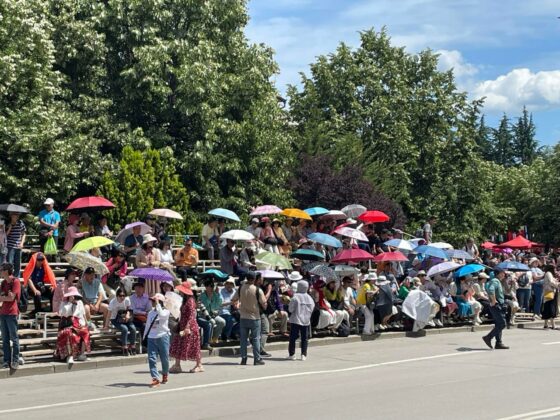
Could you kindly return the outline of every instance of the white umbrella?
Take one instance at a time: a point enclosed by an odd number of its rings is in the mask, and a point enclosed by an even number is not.
[[[453,247],[451,244],[443,242],[434,242],[436,243],[431,243],[428,245],[435,247],[435,248],[446,249],[453,249]]]
[[[332,233],[337,234],[343,236],[349,237],[360,241],[366,241],[367,243],[368,239],[367,236],[361,231],[357,229],[346,227],[341,227],[343,228],[338,228]]]
[[[361,205],[357,204],[352,204],[343,208],[341,211],[351,218],[356,218],[362,214],[363,213],[367,211],[367,208]]]
[[[341,277],[348,276],[352,276],[359,273],[360,271],[355,267],[354,267],[347,265],[336,265],[334,268],[335,273],[336,273]]]
[[[427,276],[430,277],[434,276],[438,274],[443,274],[455,270],[460,267],[462,265],[454,262],[444,262],[431,267],[427,273]]]
[[[125,226],[125,228],[120,231],[117,235],[115,242],[119,242],[119,243],[123,244],[126,238],[131,234],[134,227],[140,226],[140,235],[144,235],[151,232],[152,230],[150,226],[142,222],[134,222]]]
[[[407,251],[411,251],[418,246],[413,245],[410,241],[409,241],[401,239],[393,239],[388,241],[387,241],[383,244],[402,250]]]
[[[347,219],[347,215],[343,212],[338,210],[330,210],[328,213],[323,215],[319,217],[321,220],[343,220]]]
[[[220,238],[223,239],[227,239],[236,241],[238,240],[243,241],[247,241],[254,240],[255,238],[253,234],[244,230],[234,229],[235,230],[230,230],[222,234]]]
[[[67,260],[70,265],[79,269],[84,270],[89,267],[93,268],[96,274],[100,275],[104,275],[109,273],[108,269],[102,261],[88,253],[82,252],[70,252],[63,257]]]
[[[178,212],[168,209],[163,208],[161,209],[155,209],[150,212],[149,211],[149,215],[172,219],[183,220],[183,218]]]

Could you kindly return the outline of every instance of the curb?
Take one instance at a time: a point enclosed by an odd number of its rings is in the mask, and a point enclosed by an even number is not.
[[[5,379],[58,373],[118,367],[143,364],[147,364],[147,355],[142,355],[124,357],[118,356],[102,356],[83,362],[77,362],[69,369],[66,363],[56,362],[43,363],[34,365],[22,366],[14,372],[8,369],[0,370],[0,379]],[[400,338],[420,338],[432,335],[472,332],[490,331],[494,325],[450,327],[437,329],[422,330],[418,332],[402,331],[377,333],[371,336],[360,336],[354,335],[347,337],[333,337],[317,338],[309,340],[309,347],[318,347],[331,345],[355,343],[365,341],[373,341]],[[239,356],[239,347],[225,347],[202,352],[203,359],[214,357],[230,357]],[[266,347],[267,351],[287,350],[288,341],[268,343]],[[543,321],[535,321],[522,324],[517,324],[514,328],[523,329],[527,326],[538,326],[543,325]]]

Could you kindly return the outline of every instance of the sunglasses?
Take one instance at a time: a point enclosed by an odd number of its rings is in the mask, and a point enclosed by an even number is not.
[[[116,296],[120,297],[125,297],[125,295],[123,294],[120,294]]]

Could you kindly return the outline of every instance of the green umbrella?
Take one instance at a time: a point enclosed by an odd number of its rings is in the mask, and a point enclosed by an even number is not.
[[[289,260],[285,257],[279,254],[275,253],[264,251],[255,256],[256,262],[271,266],[272,268],[276,268],[282,270],[288,270],[293,268]]]
[[[89,251],[94,248],[98,248],[114,244],[114,241],[105,237],[99,236],[96,236],[84,239],[79,242],[72,248],[71,252]]]

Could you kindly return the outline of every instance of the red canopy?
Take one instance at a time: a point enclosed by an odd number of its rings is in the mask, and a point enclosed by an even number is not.
[[[394,251],[396,252],[388,252],[382,253],[374,257],[373,261],[376,262],[403,262],[408,261],[408,259],[404,254],[399,251]]]
[[[380,211],[374,210],[370,210],[365,212],[359,216],[358,217],[359,220],[369,224],[370,223],[377,223],[386,222],[390,220],[389,216],[384,213]]]
[[[77,211],[84,210],[97,211],[115,208],[116,206],[111,202],[103,197],[93,196],[85,197],[79,198],[73,201],[66,209],[66,211]]]
[[[481,247],[484,249],[491,249],[497,246],[498,245],[494,243],[489,241],[487,241],[483,243],[482,242]]]
[[[526,249],[534,247],[534,243],[527,239],[521,236],[517,236],[517,237],[509,241],[503,243],[499,245],[499,247],[504,248],[522,248]]]
[[[373,255],[361,249],[346,249],[341,252],[334,257],[330,262],[333,263],[338,263],[357,262],[366,261],[374,259]]]

